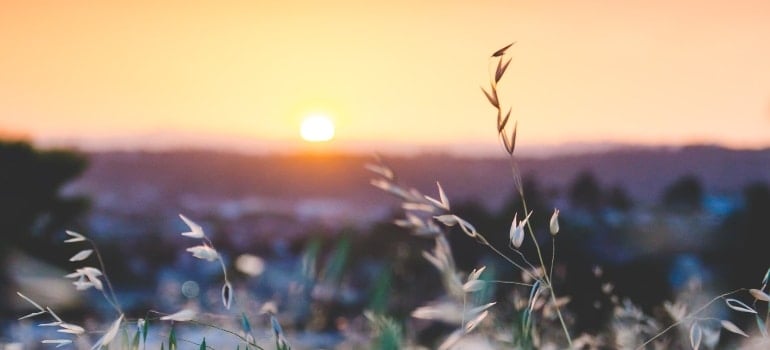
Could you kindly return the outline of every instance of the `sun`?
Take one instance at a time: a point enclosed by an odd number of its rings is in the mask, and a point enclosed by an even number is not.
[[[319,114],[313,114],[304,118],[300,127],[300,134],[303,140],[310,142],[322,142],[329,141],[334,137],[335,131],[335,127],[331,119],[327,115]]]

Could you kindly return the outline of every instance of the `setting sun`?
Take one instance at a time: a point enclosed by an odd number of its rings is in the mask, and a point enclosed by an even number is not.
[[[334,136],[335,130],[334,124],[329,117],[325,115],[316,114],[306,117],[302,122],[300,128],[300,135],[305,141],[312,142],[322,142],[331,140]]]

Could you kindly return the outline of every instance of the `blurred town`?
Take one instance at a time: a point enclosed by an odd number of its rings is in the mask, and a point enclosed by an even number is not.
[[[85,301],[89,298],[75,293],[70,281],[60,278],[76,265],[66,261],[79,248],[63,245],[65,228],[90,236],[98,245],[119,298],[127,310],[174,310],[189,303],[217,305],[221,280],[219,267],[193,258],[184,249],[193,243],[178,234],[187,228],[177,215],[183,214],[201,224],[234,273],[238,295],[256,303],[274,302],[293,311],[292,329],[335,333],[349,317],[367,309],[383,309],[406,318],[412,309],[442,293],[437,272],[420,255],[434,242],[414,237],[391,222],[403,216],[398,201],[369,184],[373,175],[363,167],[376,159],[357,155],[253,155],[206,151],[76,153],[69,151],[38,150],[23,142],[5,142],[0,144],[0,232],[3,236],[2,308],[4,339],[11,339],[24,305],[15,294],[19,290],[75,316],[105,312],[109,307]],[[562,229],[557,241],[557,287],[562,295],[569,295],[577,329],[590,331],[605,323],[609,312],[601,305],[601,286],[611,281],[616,294],[650,310],[694,285],[714,293],[758,284],[769,265],[770,150],[733,150],[711,146],[675,148],[623,148],[587,154],[517,159],[514,172],[507,158],[470,158],[439,154],[381,157],[396,174],[398,181],[434,196],[438,180],[453,204],[453,210],[474,225],[500,247],[506,247],[512,216],[523,211],[514,186],[514,174],[521,177],[534,228],[544,231],[554,207],[561,210]],[[484,264],[497,271],[498,279],[518,280],[521,276],[458,230],[450,235],[458,267],[465,272]],[[287,300],[293,287],[307,282],[309,275],[314,279],[305,304]],[[242,256],[258,257],[259,267],[245,272],[234,263]]]

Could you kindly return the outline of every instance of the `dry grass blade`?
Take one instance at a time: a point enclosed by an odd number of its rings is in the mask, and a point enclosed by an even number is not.
[[[163,316],[159,319],[162,321],[168,321],[185,322],[193,320],[197,316],[197,312],[191,309],[184,309],[169,315]]]
[[[513,129],[511,133],[510,145],[509,154],[513,154],[515,148],[517,133],[517,122],[515,122],[514,125]]]
[[[766,293],[760,290],[756,289],[750,289],[749,291],[750,293],[755,299],[767,302],[770,302],[770,296]]]
[[[502,63],[502,59],[498,61],[498,64],[495,75],[495,83],[499,82],[512,60],[510,57],[505,63],[505,64]]]
[[[690,332],[690,340],[693,350],[698,350],[700,346],[702,338],[702,330],[698,323],[694,323],[691,327]]]
[[[504,127],[502,121],[503,117],[502,116],[502,111],[501,109],[497,109],[497,132],[500,133]]]
[[[374,173],[378,174],[382,176],[386,179],[390,181],[393,181],[395,175],[392,170],[385,166],[380,164],[374,164],[369,163],[365,164],[364,168]]]
[[[501,56],[505,54],[506,50],[516,43],[517,42],[512,42],[512,43],[494,52],[491,57],[497,57]]]
[[[189,228],[191,231],[181,233],[181,235],[193,238],[200,239],[206,237],[202,227],[190,219],[180,213],[179,216]]]
[[[439,190],[439,196],[441,203],[448,211],[449,209],[449,203],[448,198],[445,193],[443,189],[440,184],[440,183],[437,182],[438,192]]]
[[[86,259],[93,253],[93,249],[87,249],[79,252],[73,256],[68,260],[71,262],[75,262],[82,261]]]
[[[75,232],[67,230],[68,231],[65,231],[66,234],[72,237],[64,241],[64,243],[69,243],[85,241],[86,240],[85,236]]]
[[[23,316],[18,318],[17,320],[21,320],[37,316],[47,313],[47,311],[37,311],[39,312],[34,312]]]
[[[757,314],[756,310],[755,310],[744,303],[736,299],[730,298],[729,298],[725,300],[726,304],[732,309],[736,311],[747,313]]]
[[[67,345],[71,344],[74,342],[70,339],[46,339],[41,341],[41,343],[46,344],[56,344],[56,348],[58,348]]]
[[[495,107],[499,109],[499,102],[497,96],[496,90],[492,87],[492,93],[487,92],[483,87],[481,89],[491,104]]]
[[[438,350],[447,350],[452,348],[462,337],[465,333],[465,331],[461,328],[456,330],[446,338],[438,348]]]
[[[474,330],[488,315],[490,311],[483,311],[483,312],[473,319],[467,322],[465,326],[465,332],[470,332]]]
[[[731,322],[726,320],[721,320],[720,322],[722,327],[731,332],[737,334],[741,335],[745,337],[749,337],[749,335],[747,334],[737,326]]]
[[[449,202],[447,197],[440,184],[437,181],[437,185],[439,193],[439,200],[436,199],[426,195],[423,197],[434,206],[445,211],[449,211],[450,209]],[[433,212],[433,206],[430,207],[430,212]]]
[[[506,150],[509,154],[512,154],[512,146],[510,143],[510,141],[506,133],[505,132],[501,132],[500,134],[502,138],[503,143]]]
[[[41,306],[30,298],[26,296],[19,292],[17,292],[17,295],[22,298],[28,302],[36,308],[41,311],[45,311],[42,306]]]
[[[502,132],[507,124],[509,120],[512,110],[512,108],[509,108],[509,110],[504,118],[502,118],[501,112],[498,108],[498,133]]]
[[[119,318],[115,321],[109,329],[96,343],[91,349],[92,350],[104,348],[108,348],[108,346],[114,339],[116,337],[124,318],[122,313]]]

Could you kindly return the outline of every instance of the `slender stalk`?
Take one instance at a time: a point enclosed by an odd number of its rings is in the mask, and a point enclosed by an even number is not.
[[[556,249],[556,245],[555,240],[556,242],[555,236],[552,236],[552,252],[550,268],[549,277],[552,281],[553,275],[553,271],[555,263]]]
[[[247,344],[254,347],[259,350],[265,350],[261,347],[254,342],[250,341],[245,337],[235,332],[222,327],[218,326],[214,324],[210,324],[194,320],[191,320],[186,322],[201,326],[215,329],[234,336],[238,338]],[[149,310],[148,312],[153,313],[160,315],[166,315],[168,314],[153,310]]]
[[[547,287],[550,292],[551,299],[555,309],[563,331],[570,347],[572,347],[572,339],[563,316],[557,302],[557,300],[553,286],[551,277],[546,269],[546,266],[540,246],[537,240],[532,227],[530,221],[527,221],[527,228],[535,246],[536,250],[543,274],[543,278]],[[518,186],[519,193],[525,213],[529,211],[524,195],[522,186]],[[516,172],[515,164],[515,160],[512,155],[510,159],[512,166],[512,170]],[[552,259],[551,270],[555,259],[556,258],[552,254]]]
[[[222,269],[223,273],[223,277],[225,285],[231,284],[230,283],[227,273],[227,269],[223,259],[220,253],[217,252],[217,259]],[[203,240],[213,249],[215,249],[214,246],[213,242],[209,239],[209,237],[204,234]],[[232,300],[232,295],[233,291],[230,287],[229,293],[228,300]],[[226,308],[230,309],[228,308],[231,306],[227,304],[229,303],[225,303]]]
[[[531,222],[527,219],[526,226],[529,234],[535,246],[538,258],[540,264],[540,268],[546,281],[550,286],[550,280],[545,262],[540,246],[534,233],[534,230],[531,225]],[[523,189],[519,188],[519,193],[522,203],[523,209],[526,214],[529,210],[524,196]]]
[[[522,261],[524,261],[533,271],[538,269],[524,256],[524,255],[520,250],[513,248],[511,248],[511,250],[521,257]],[[530,276],[532,276],[531,273]]]
[[[513,133],[511,139],[508,140],[505,128],[507,119],[501,120],[503,110],[500,105],[497,93],[497,84],[504,73],[504,68],[500,69],[506,49],[510,47],[509,45],[493,54],[488,63],[497,62],[497,68],[494,75],[490,72],[491,65],[488,65],[488,72],[490,77],[491,95],[484,91],[493,106],[497,109],[498,119],[497,129],[499,137],[501,138],[509,156],[511,166],[515,183],[522,202],[525,215],[529,212],[524,196],[522,183],[516,168],[514,155],[516,130],[514,125]],[[551,275],[555,258],[555,250],[551,258],[550,273],[543,257],[541,248],[535,236],[531,223],[528,220],[526,224],[530,236],[535,246],[543,276],[542,280],[547,288],[550,290],[551,298],[569,345],[572,346],[572,340],[563,317],[556,301],[556,297],[553,287]],[[488,244],[493,250],[497,251],[495,248]]]
[[[538,280],[539,278],[531,273],[528,269],[525,268],[515,261],[510,258],[506,255],[490,244],[486,244],[487,248],[488,247],[497,254],[516,267],[521,270],[534,280]]]
[[[464,330],[465,328],[465,319],[467,300],[467,293],[463,293],[463,311],[461,317],[461,326]]]
[[[522,286],[527,287],[531,287],[534,285],[532,284],[526,283],[513,281],[493,280],[488,280],[485,282],[489,283],[506,284],[510,284]]]
[[[229,280],[227,276],[227,270],[223,260],[220,254],[217,254],[217,258],[223,271],[223,277],[225,281],[225,282],[229,282]],[[204,235],[203,239],[213,250],[214,248],[215,250],[213,242],[208,238],[209,237]]]
[[[194,321],[190,321],[191,323],[206,327],[212,328],[232,335],[238,338],[247,344],[251,346],[253,346],[260,350],[264,349],[255,343],[250,341],[245,337],[235,332],[218,326],[213,324],[207,324],[202,322],[196,321],[192,320]]]
[[[102,293],[108,302],[119,314],[124,314],[120,306],[112,285],[108,276],[104,262],[100,252],[95,242],[89,238],[85,238],[92,246],[98,260],[102,274],[109,290],[109,297],[103,289]]]
[[[572,345],[572,340],[570,334],[563,316],[556,300],[556,296],[553,288],[549,284],[549,289],[553,304],[555,309],[557,313],[558,318],[561,324],[563,331],[564,332],[568,342],[568,343],[571,349]]]

